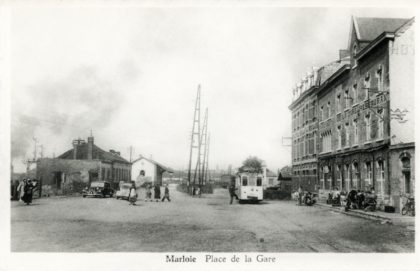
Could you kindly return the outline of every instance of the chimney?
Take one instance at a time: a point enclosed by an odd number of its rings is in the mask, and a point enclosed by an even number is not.
[[[78,140],[73,140],[73,159],[76,160],[77,158],[78,142]]]
[[[87,154],[87,158],[88,160],[92,160],[93,158],[93,152],[94,138],[91,133],[91,135],[88,138]]]

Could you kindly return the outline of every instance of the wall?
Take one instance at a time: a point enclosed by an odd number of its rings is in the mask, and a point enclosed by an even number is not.
[[[401,195],[406,195],[405,190],[405,180],[403,172],[403,164],[401,158],[404,157],[410,157],[410,177],[411,188],[410,186],[411,195],[414,196],[415,192],[415,153],[414,146],[402,146],[399,148],[394,148],[390,150],[390,164],[389,162],[390,170],[390,179],[391,199],[390,204],[395,207],[397,212],[400,212],[401,208],[405,201],[405,198],[401,197]]]
[[[393,139],[391,143],[392,145],[396,144],[414,142],[415,112],[414,103],[415,99],[414,92],[414,73],[415,69],[414,64],[414,51],[415,47],[414,28],[414,24],[396,34],[394,41],[390,41],[389,63],[390,85],[390,104],[391,110],[398,115],[402,119],[394,118],[391,121],[391,135]],[[407,111],[403,113],[400,111]]]
[[[51,195],[55,195],[79,193],[89,184],[89,172],[99,172],[100,166],[100,161],[75,160],[43,158],[38,160],[37,165],[37,178],[42,184],[42,196]],[[57,184],[55,173],[61,172],[61,184]]]
[[[150,179],[153,182],[155,182],[156,178],[156,165],[144,159],[142,159],[133,163],[131,169],[131,175],[133,179],[137,179],[139,175],[141,170],[144,170],[146,178]]]

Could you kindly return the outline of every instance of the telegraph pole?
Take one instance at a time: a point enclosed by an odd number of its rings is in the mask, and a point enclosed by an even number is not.
[[[33,160],[34,161],[36,161],[37,157],[37,147],[38,139],[34,137],[33,136],[34,145]]]
[[[210,138],[210,132],[207,137],[206,144],[205,166],[205,173],[204,184],[208,181],[210,180],[210,176],[208,171],[209,155]]]
[[[205,180],[205,166],[206,162],[207,144],[207,137],[208,117],[208,108],[206,108],[204,122],[202,131],[201,136],[201,144],[200,144],[203,149],[203,158],[201,174],[199,178],[199,179],[200,191],[202,186]]]
[[[191,136],[190,155],[189,160],[188,175],[188,179],[187,186],[191,194],[193,191],[192,189],[190,190],[191,182],[192,184],[191,177],[191,170],[193,153],[193,149],[196,148],[198,149],[198,153],[197,164],[196,169],[194,173],[193,186],[195,186],[195,182],[197,171],[197,166],[199,169],[201,143],[200,134],[200,116],[201,94],[201,87],[202,86],[198,85],[197,93],[194,112],[193,122]]]
[[[130,159],[129,160],[131,164],[132,161],[132,157],[134,150],[132,146],[130,146],[129,149],[129,155]]]

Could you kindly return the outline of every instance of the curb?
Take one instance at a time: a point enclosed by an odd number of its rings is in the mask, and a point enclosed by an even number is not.
[[[331,211],[344,214],[350,216],[352,216],[366,219],[376,221],[380,221],[384,223],[387,223],[392,224],[392,219],[390,218],[379,215],[366,212],[352,211],[354,210],[344,211],[342,210],[328,205],[316,203],[315,206],[322,208],[330,209]]]

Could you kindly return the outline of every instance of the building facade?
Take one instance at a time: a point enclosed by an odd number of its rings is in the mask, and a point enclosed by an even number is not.
[[[380,206],[393,205],[398,211],[404,199],[401,195],[414,193],[414,69],[414,19],[360,18],[352,18],[349,43],[347,50],[349,54],[347,63],[339,68],[314,90],[312,94],[317,105],[318,142],[316,160],[318,171],[318,191],[322,199],[336,187],[342,191],[375,189]],[[299,178],[294,169],[293,174],[295,180]]]
[[[317,92],[320,86],[324,84],[329,77],[348,62],[347,58],[343,57],[343,59],[330,63],[320,68],[312,68],[302,80],[293,90],[293,101],[289,108],[292,114],[292,189],[297,190],[299,186],[308,191],[316,191],[318,186],[318,166],[319,140],[319,122]]]
[[[132,162],[132,167],[131,174],[136,181],[136,185],[141,185],[146,182],[157,184],[160,186],[162,185],[163,177],[162,177],[164,172],[170,173],[174,173],[173,170],[157,162],[150,158],[147,158],[140,155],[140,157]]]
[[[42,195],[57,195],[79,193],[92,182],[100,180],[105,181],[109,181],[113,189],[118,189],[120,181],[126,182],[131,180],[131,163],[121,157],[119,152],[112,150],[108,152],[104,151],[94,144],[94,137],[90,136],[87,141],[79,139],[74,140],[72,144],[73,148],[67,151],[56,158],[44,158],[38,159],[36,167],[36,177],[42,184]]]

